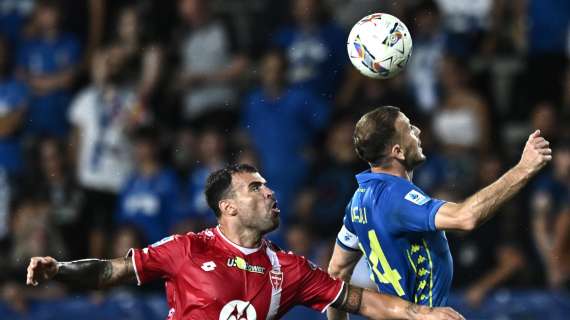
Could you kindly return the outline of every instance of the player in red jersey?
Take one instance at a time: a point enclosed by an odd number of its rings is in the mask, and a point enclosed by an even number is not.
[[[131,249],[126,257],[109,260],[90,259],[67,262],[58,262],[50,257],[33,257],[28,267],[27,284],[36,285],[41,281],[53,278],[60,281],[98,288],[129,282],[141,284],[159,278],[164,279],[169,307],[168,319],[209,319],[232,320],[278,319],[295,305],[304,305],[323,312],[330,306],[376,319],[464,319],[451,308],[431,308],[410,303],[398,298],[361,289],[333,278],[304,258],[281,250],[263,238],[264,234],[276,229],[279,224],[279,210],[272,190],[267,187],[266,182],[253,166],[245,165],[236,165],[214,172],[209,176],[205,190],[208,203],[215,212],[219,222],[219,226],[199,232],[168,237],[144,249]]]

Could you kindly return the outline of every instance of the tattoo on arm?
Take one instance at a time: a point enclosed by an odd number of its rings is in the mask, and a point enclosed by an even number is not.
[[[124,283],[134,282],[136,278],[131,258],[124,257],[111,260],[89,259],[80,260],[68,262],[60,262],[58,272],[54,278],[62,282],[81,288],[103,288]]]
[[[346,289],[342,290],[344,291],[339,297],[331,306],[340,310],[355,314],[359,313],[362,301],[363,289],[358,287],[353,286],[349,284],[346,284]]]

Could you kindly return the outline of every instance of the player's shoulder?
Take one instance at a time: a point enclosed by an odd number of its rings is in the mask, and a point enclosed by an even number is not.
[[[215,241],[216,235],[213,228],[209,228],[203,230],[199,232],[188,232],[181,236],[186,241],[190,242],[193,247],[199,247],[212,245]]]
[[[291,251],[287,251],[280,248],[276,245],[269,241],[267,241],[267,248],[274,251],[276,253],[282,268],[286,268],[299,269],[299,268],[315,270],[319,268],[317,265],[307,258],[303,256],[297,254]]]

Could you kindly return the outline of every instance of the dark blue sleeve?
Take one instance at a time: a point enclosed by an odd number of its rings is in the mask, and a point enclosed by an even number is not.
[[[390,205],[387,224],[392,233],[411,232],[429,232],[436,231],[435,222],[435,216],[440,207],[445,203],[445,201],[431,198],[413,184],[400,183],[392,186],[389,195],[388,202],[378,201],[379,204],[385,206],[387,202]]]

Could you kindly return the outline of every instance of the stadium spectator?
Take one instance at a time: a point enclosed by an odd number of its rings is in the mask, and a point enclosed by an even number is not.
[[[261,86],[251,91],[245,99],[241,115],[241,126],[250,139],[252,145],[259,156],[260,164],[268,178],[277,190],[277,198],[282,203],[281,207],[283,220],[287,221],[291,204],[297,191],[307,176],[310,164],[309,158],[312,146],[316,139],[318,133],[325,128],[329,117],[329,106],[321,99],[306,89],[289,86],[285,78],[287,67],[287,63],[281,51],[272,50],[263,56],[260,69]]]
[[[120,195],[118,200],[115,221],[116,225],[130,225],[138,229],[145,243],[154,243],[170,233],[172,227],[176,222],[180,205],[181,190],[178,179],[174,171],[163,165],[159,158],[159,145],[160,137],[156,131],[149,127],[139,128],[132,133],[133,156],[135,165],[134,171],[120,191]]]
[[[9,175],[14,176],[22,173],[24,169],[24,159],[22,153],[22,139],[21,130],[25,122],[25,117],[28,110],[29,102],[28,89],[26,85],[20,81],[11,77],[9,70],[10,66],[10,62],[8,54],[9,50],[4,40],[0,38],[0,170],[4,171]]]
[[[533,236],[535,245],[542,262],[547,283],[552,288],[559,288],[570,278],[570,273],[565,263],[568,258],[568,233],[569,228],[568,215],[568,209],[570,205],[570,144],[567,140],[559,143],[554,154],[553,166],[549,172],[545,172],[534,184],[530,197],[530,202]]]
[[[304,210],[308,216],[304,223],[312,227],[314,235],[321,240],[333,240],[338,230],[338,226],[342,221],[342,215],[349,199],[356,185],[353,172],[358,172],[362,167],[354,152],[352,144],[352,135],[354,127],[353,117],[340,115],[331,125],[327,132],[324,144],[324,154],[317,159],[319,170],[315,170],[315,174],[309,187],[311,197],[309,206]]]
[[[134,5],[124,7],[120,11],[116,23],[115,37],[111,41],[110,46],[114,48],[124,61],[125,66],[126,80],[134,89],[136,93],[137,107],[137,112],[141,118],[140,122],[150,120],[148,112],[149,103],[155,90],[162,71],[162,48],[146,37],[143,21],[141,19],[140,9]]]
[[[493,1],[489,0],[474,1],[464,0],[435,0],[439,7],[442,15],[444,28],[446,35],[446,50],[457,56],[468,59],[480,52],[482,41],[486,32],[489,30],[493,7]]]
[[[564,91],[564,79],[567,68],[569,66],[567,53],[568,45],[568,30],[570,26],[570,2],[553,0],[528,0],[526,8],[527,28],[527,66],[526,71],[527,87],[532,89],[527,92],[527,102],[526,109],[543,100],[550,100],[557,105],[561,103]]]
[[[111,50],[104,50],[96,54],[92,62],[92,83],[75,97],[70,110],[69,118],[74,127],[70,145],[70,152],[75,169],[79,185],[83,188],[85,200],[81,219],[87,229],[91,229],[89,244],[91,253],[103,254],[103,240],[104,230],[108,230],[111,224],[112,214],[115,210],[116,196],[128,177],[132,167],[132,160],[129,140],[127,135],[137,124],[138,118],[134,112],[135,104],[135,92],[131,87],[125,86],[123,70],[124,61]]]
[[[28,90],[25,84],[11,77],[9,72],[10,62],[8,55],[8,48],[4,39],[0,39],[0,239],[3,239],[7,234],[9,230],[8,226],[9,208],[12,195],[17,187],[16,178],[22,176],[26,169],[22,148],[22,130],[29,101]]]
[[[437,5],[433,0],[422,0],[415,6],[409,9],[410,22],[410,32],[414,35],[413,39],[414,43],[413,54],[408,62],[407,71],[405,75],[410,81],[410,85],[413,95],[414,101],[418,108],[423,113],[432,113],[439,105],[441,100],[440,91],[440,78],[438,73],[444,56],[446,39],[441,20],[441,14]]]
[[[181,60],[178,73],[175,77],[174,86],[183,93],[183,109],[182,116],[187,120],[194,120],[204,116],[212,121],[221,121],[225,119],[235,106],[237,99],[236,81],[242,76],[248,64],[247,56],[233,39],[224,24],[212,16],[210,1],[202,0],[178,0],[180,14],[184,24],[184,31],[178,43],[178,54]]]
[[[288,79],[291,84],[311,91],[322,98],[332,102],[334,92],[339,86],[346,71],[347,62],[346,55],[346,33],[330,19],[322,0],[293,0],[291,4],[292,23],[278,29],[272,38],[273,44],[284,51],[289,67],[287,71]]]
[[[223,167],[227,162],[227,139],[216,128],[203,128],[197,139],[196,154],[196,161],[188,172],[187,187],[184,201],[185,203],[183,215],[186,219],[185,223],[189,223],[193,220],[191,224],[185,226],[191,230],[199,230],[205,227],[215,225],[215,221],[212,217],[211,209],[209,208],[203,191],[206,184],[206,179],[209,174]],[[179,226],[179,230],[184,226]]]
[[[62,32],[60,28],[61,16],[61,11],[57,2],[52,0],[42,0],[37,3],[32,16],[29,35],[20,44],[17,54],[17,72],[19,77],[29,85],[31,93],[31,98],[26,120],[27,130],[35,136],[50,135],[62,138],[68,134],[69,124],[66,118],[66,114],[71,97],[71,89],[74,83],[81,57],[80,45],[73,34]]]
[[[67,150],[62,142],[53,138],[44,138],[38,143],[39,155],[37,158],[40,171],[39,181],[32,181],[28,182],[28,186],[39,185],[39,191],[48,197],[53,222],[69,249],[69,257],[79,257],[82,253],[82,244],[74,239],[81,239],[81,234],[85,231],[80,228],[78,219],[83,199],[81,191],[77,185],[67,162]]]
[[[470,188],[476,176],[476,167],[477,155],[486,150],[489,146],[491,134],[490,130],[489,109],[478,92],[470,87],[469,80],[469,74],[457,57],[446,56],[443,61],[441,71],[442,90],[443,94],[441,104],[432,119],[432,126],[435,137],[442,148],[447,160],[448,178],[447,183],[465,188]]]
[[[36,0],[0,0],[0,33],[5,37],[7,41],[12,47],[16,46],[23,36],[25,32],[26,22],[32,14]]]
[[[522,250],[526,239],[518,232],[514,226],[521,227],[527,221],[527,217],[519,214],[521,206],[512,201],[501,208],[501,215],[490,221],[474,232],[466,234],[448,234],[448,239],[452,242],[452,253],[454,257],[454,287],[465,290],[465,299],[470,306],[475,308],[480,306],[484,300],[494,290],[506,284],[516,287],[520,285],[532,285],[532,279],[528,276],[532,271],[536,272],[536,265],[529,261],[529,255]],[[504,171],[504,166],[499,156],[490,155],[482,158],[479,162],[477,178],[473,191],[483,188],[499,178]],[[456,195],[446,199],[452,201],[456,200],[462,195]],[[452,188],[448,186],[447,190],[451,192]]]

